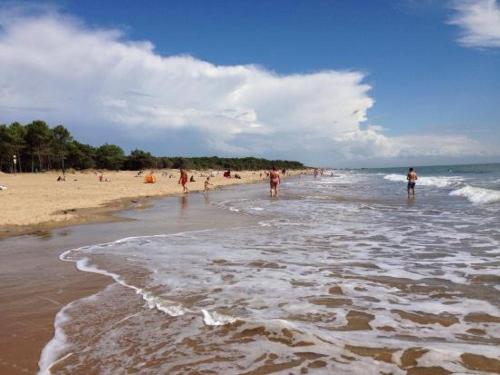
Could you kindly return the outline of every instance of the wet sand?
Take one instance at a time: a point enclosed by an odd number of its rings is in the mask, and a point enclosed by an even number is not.
[[[1,291],[0,296],[0,320],[1,324],[0,347],[0,374],[31,374],[36,372],[41,349],[53,335],[53,323],[55,314],[66,304],[74,300],[94,293],[103,288],[110,281],[102,276],[79,272],[71,264],[60,262],[58,256],[62,247],[82,245],[86,242],[84,238],[64,238],[70,232],[58,231],[58,233],[45,237],[28,236],[0,241],[0,251],[2,259],[0,266]]]
[[[79,225],[56,229],[36,235],[27,235],[0,239],[0,314],[0,374],[16,375],[37,372],[41,350],[54,335],[54,316],[62,307],[70,302],[97,292],[113,282],[109,277],[78,271],[74,264],[60,261],[58,257],[65,250],[91,244],[111,241],[130,236],[177,232],[205,228],[207,224],[213,222],[213,210],[207,206],[209,197],[201,193],[194,193],[187,196],[162,198],[149,202],[150,206],[140,210],[125,211],[118,213],[114,222]],[[232,214],[218,217],[218,225],[229,225]],[[209,194],[233,194],[235,189],[225,191],[213,192]],[[263,192],[267,191],[263,185]]]
[[[67,173],[65,181],[57,182],[59,172],[12,174],[0,174],[0,184],[5,185],[9,188],[0,192],[0,203],[2,210],[0,217],[0,238],[24,234],[38,234],[45,233],[55,228],[92,222],[114,221],[113,213],[127,208],[141,208],[148,204],[148,198],[180,194],[182,189],[178,182],[179,174],[178,170],[161,170],[154,173],[156,182],[152,184],[144,184],[144,175],[138,176],[136,171],[104,171],[104,181],[100,183],[98,171],[88,171]],[[265,171],[235,171],[242,179],[224,178],[221,171],[214,173],[216,177],[211,177],[211,189],[230,185],[254,183],[266,180]],[[195,182],[189,182],[188,187],[192,192],[203,190],[206,176],[211,175],[210,171],[192,171],[187,174],[194,177]],[[306,170],[286,172],[290,176],[311,172]]]

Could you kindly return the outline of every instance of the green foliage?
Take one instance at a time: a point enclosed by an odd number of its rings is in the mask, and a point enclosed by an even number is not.
[[[12,144],[12,138],[8,127],[3,123],[0,127],[0,169],[8,171],[12,171],[12,153],[13,149]]]
[[[137,170],[149,168],[152,168],[156,166],[157,162],[156,158],[148,152],[141,150],[137,149],[132,151],[130,155],[127,158],[125,162],[125,169],[132,170]]]
[[[51,129],[44,121],[37,120],[25,125],[15,122],[8,126],[0,124],[0,170],[6,172],[14,172],[39,171],[53,169],[63,169],[70,168],[78,170],[96,168],[115,170],[125,169],[132,170],[155,168],[180,168],[204,170],[210,169],[217,170],[230,169],[235,171],[248,170],[270,169],[274,166],[279,169],[299,169],[304,168],[303,164],[295,161],[277,160],[273,161],[254,157],[237,158],[201,157],[155,157],[151,153],[137,149],[133,151],[127,157],[119,146],[107,143],[97,148],[74,140],[69,131],[61,124]],[[14,155],[17,163],[14,170]]]
[[[64,174],[65,171],[65,163],[64,163],[68,149],[68,144],[72,141],[72,137],[69,131],[62,125],[59,125],[52,129],[52,144],[54,151],[56,151],[59,157],[61,168]]]
[[[76,141],[68,143],[68,152],[66,158],[66,164],[72,168],[79,170],[95,168],[96,166],[96,149],[90,145],[82,144]]]
[[[123,150],[118,146],[111,144],[107,144],[107,143],[96,149],[96,163],[98,168],[112,170],[119,170],[123,168],[125,160],[125,155]]]
[[[44,157],[43,157],[46,153],[51,140],[51,130],[45,122],[40,120],[36,120],[26,126],[26,134],[25,139],[28,146],[31,159],[31,171],[33,172],[36,170],[43,170],[48,165],[44,164]],[[34,160],[36,155],[36,161]]]

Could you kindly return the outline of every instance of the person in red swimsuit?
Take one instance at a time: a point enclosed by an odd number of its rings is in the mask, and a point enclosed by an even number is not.
[[[188,176],[187,172],[183,169],[181,167],[180,172],[180,176],[179,181],[178,183],[182,185],[183,189],[183,193],[188,193],[189,191],[188,187],[187,189]]]
[[[278,188],[281,181],[280,176],[278,172],[274,166],[273,166],[271,171],[269,172],[270,184],[270,193],[271,197],[276,196],[274,197],[278,197],[279,193],[278,192]]]

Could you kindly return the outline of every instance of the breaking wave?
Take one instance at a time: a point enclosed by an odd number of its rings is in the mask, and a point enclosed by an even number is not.
[[[432,186],[442,188],[459,186],[463,180],[461,177],[453,176],[425,176],[418,178],[418,184],[424,186]],[[395,182],[406,182],[406,176],[399,174],[389,174],[384,176],[384,179]]]
[[[466,185],[459,189],[450,192],[450,195],[455,196],[459,196],[467,198],[470,202],[478,204],[484,204],[498,202],[500,201],[500,191],[483,188]]]

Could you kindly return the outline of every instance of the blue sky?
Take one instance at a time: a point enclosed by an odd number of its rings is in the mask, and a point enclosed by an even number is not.
[[[496,144],[500,138],[500,26],[496,24],[500,8],[495,0],[438,1],[426,0],[234,1],[105,1],[75,0],[48,3],[40,8],[26,2],[4,2],[4,11],[19,24],[45,20],[53,30],[78,36],[113,30],[121,35],[112,36],[114,45],[147,40],[152,45],[149,55],[167,57],[190,56],[199,72],[201,62],[228,67],[256,66],[258,73],[244,72],[241,86],[233,86],[232,73],[224,72],[220,84],[211,82],[199,90],[191,74],[174,83],[162,76],[164,69],[145,72],[149,65],[130,68],[147,75],[159,74],[158,80],[170,83],[144,91],[140,80],[131,82],[130,87],[142,99],[139,106],[132,96],[118,98],[116,89],[106,88],[102,97],[111,113],[106,113],[102,104],[82,103],[84,116],[54,107],[57,95],[50,101],[32,98],[28,106],[0,95],[0,107],[7,109],[0,116],[0,122],[29,121],[33,116],[64,123],[79,137],[91,143],[116,142],[128,149],[141,147],[158,154],[184,154],[257,155],[269,157],[298,158],[310,164],[357,166],[479,161],[498,161],[500,153]],[[230,86],[221,98],[248,86],[256,82],[250,99],[206,104],[202,98],[174,104],[165,91],[174,90],[173,95],[191,95],[193,91],[211,92]],[[1,41],[17,40],[15,26],[3,16]],[[291,119],[274,108],[295,108],[294,102],[311,102]],[[50,82],[51,73],[38,68],[13,74],[33,74],[43,82]],[[293,100],[282,96],[289,90],[286,77],[300,76],[300,82],[293,83]],[[350,113],[362,113],[354,120],[341,111],[352,104],[356,109]],[[148,106],[148,117],[141,119],[146,103],[162,113],[152,116]],[[20,57],[33,46],[28,43],[17,47]],[[69,57],[66,67],[70,64],[85,66],[87,62]],[[158,97],[154,105],[143,100],[147,95]],[[332,104],[316,105],[330,94]],[[321,72],[334,72],[335,77],[316,77]],[[67,41],[58,41],[60,48],[72,49]],[[117,67],[100,67],[115,76]],[[225,125],[221,127],[214,121],[222,115]],[[256,100],[261,91],[267,105]],[[278,94],[269,94],[269,88],[277,86]],[[311,120],[306,113],[312,109],[317,112]],[[82,78],[58,77],[63,82]],[[92,91],[80,87],[82,97]],[[120,107],[128,113],[115,117]],[[92,47],[87,53],[99,53],[99,48]],[[50,102],[50,109],[35,111]],[[89,112],[100,112],[100,116],[85,116]],[[5,67],[15,63],[0,60]],[[290,121],[290,130],[282,121]],[[228,110],[238,114],[226,116]],[[45,35],[53,35],[45,27]],[[347,79],[349,74],[361,75]],[[129,73],[122,80],[131,79]]]
[[[440,128],[450,132],[457,126],[466,127],[473,124],[486,130],[495,127],[500,136],[500,53],[463,48],[455,42],[459,32],[458,28],[445,23],[452,13],[445,1],[421,1],[418,5],[410,1],[399,0],[259,1],[133,1],[109,2],[81,0],[62,3],[68,11],[81,16],[95,26],[105,25],[123,29],[132,40],[151,40],[159,53],[165,55],[188,54],[220,65],[259,64],[280,74],[312,72],[325,69],[360,70],[368,74],[367,81],[373,85],[373,95],[377,103],[370,111],[370,118],[379,121],[396,134],[425,127]]]

